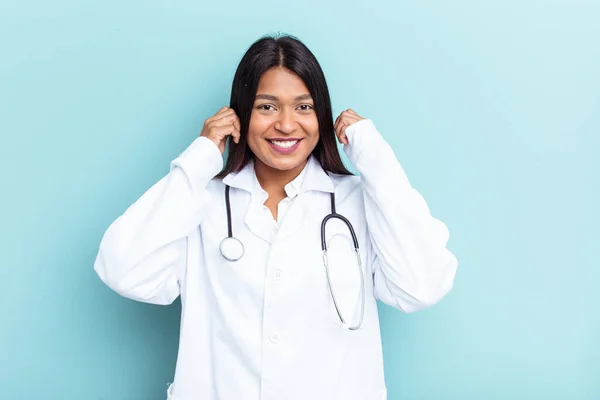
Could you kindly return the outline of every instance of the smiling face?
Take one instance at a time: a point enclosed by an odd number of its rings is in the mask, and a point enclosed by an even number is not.
[[[280,171],[292,174],[299,173],[304,167],[308,158],[318,143],[319,137],[319,128],[312,98],[302,79],[292,72],[281,67],[275,67],[266,71],[260,79],[252,111],[247,138],[248,145],[255,156],[255,170],[270,174]]]

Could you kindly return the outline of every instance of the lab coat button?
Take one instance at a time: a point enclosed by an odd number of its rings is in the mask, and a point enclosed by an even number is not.
[[[277,269],[273,274],[274,279],[278,279],[277,280],[281,278],[282,274],[282,273],[280,269]]]
[[[279,343],[280,338],[279,334],[276,333],[272,335],[271,334],[270,341],[275,344]]]

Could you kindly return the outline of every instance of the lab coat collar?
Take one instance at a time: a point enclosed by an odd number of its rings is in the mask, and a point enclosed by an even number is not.
[[[240,172],[227,174],[223,179],[223,183],[232,187],[242,189],[251,194],[253,200],[250,204],[244,220],[250,231],[268,243],[272,243],[274,236],[271,224],[264,224],[264,218],[260,216],[263,211],[262,206],[268,196],[258,183],[254,169],[254,162],[250,161]],[[331,177],[325,172],[316,158],[311,155],[302,173],[293,181],[293,185],[287,185],[290,192],[285,193],[294,195],[311,190],[333,193],[334,187]],[[300,228],[302,220],[305,216],[303,202],[307,198],[300,196],[295,201],[300,203],[291,208],[287,213],[283,223],[280,227],[278,237],[284,239]],[[299,193],[291,193],[299,190]]]
[[[332,193],[334,190],[334,185],[330,176],[324,171],[319,162],[313,155],[311,155],[305,168],[305,175],[302,180],[301,188],[301,192],[314,190],[319,191]],[[252,194],[254,191],[254,181],[255,177],[254,168],[254,162],[252,159],[241,171],[231,173],[223,178],[223,183],[232,187],[242,189]]]

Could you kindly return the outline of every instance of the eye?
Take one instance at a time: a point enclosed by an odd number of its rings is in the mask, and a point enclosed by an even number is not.
[[[304,105],[300,105],[299,108],[303,111],[307,111],[312,110],[315,108],[312,105],[308,104],[302,104]]]
[[[262,104],[264,105],[260,105],[257,107],[259,110],[270,111],[274,110],[274,109],[273,105],[269,104]]]

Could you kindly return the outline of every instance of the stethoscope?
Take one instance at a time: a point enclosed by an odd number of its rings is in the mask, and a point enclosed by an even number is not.
[[[365,296],[364,279],[358,241],[352,225],[348,219],[336,212],[335,205],[335,195],[332,191],[330,195],[331,199],[331,213],[325,216],[321,224],[321,244],[323,255],[323,263],[325,267],[329,291],[339,318],[343,327],[352,330],[357,330],[361,327],[364,316]],[[326,223],[332,219],[338,219],[344,223],[348,228],[352,237],[357,261],[357,266],[361,281],[361,297],[360,320],[355,326],[348,326],[343,316],[340,310],[331,281],[327,254],[326,231]],[[244,254],[244,246],[242,242],[233,236],[232,231],[230,195],[230,186],[226,184],[225,191],[225,197],[228,231],[228,236],[221,241],[220,246],[220,251],[223,257],[230,261],[236,261],[242,258]]]

